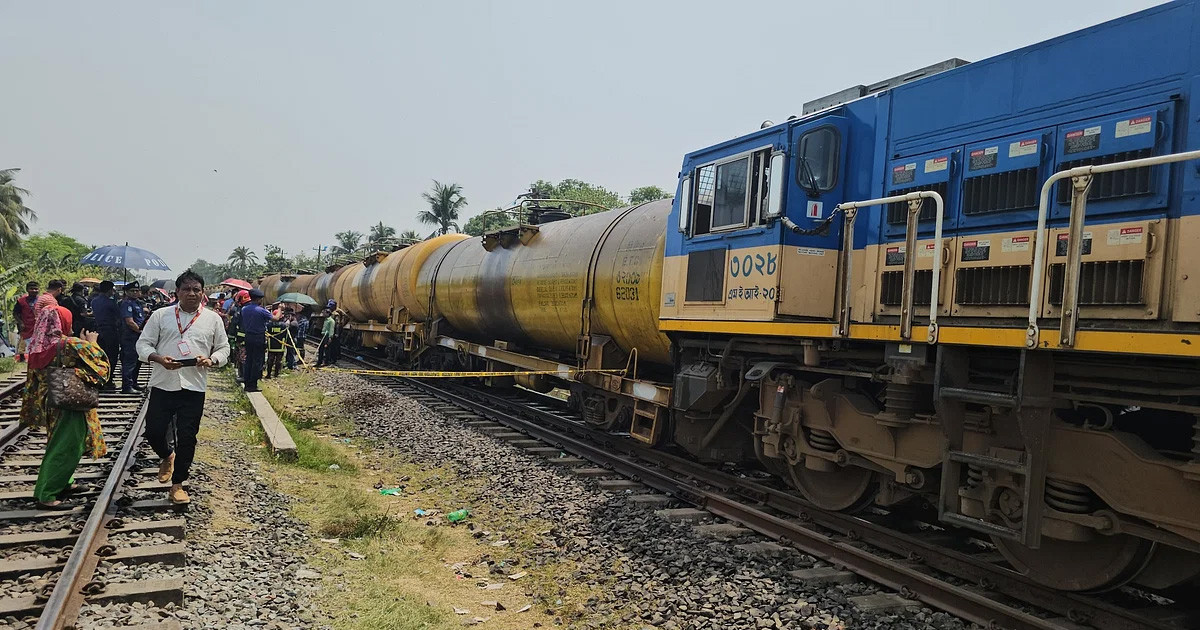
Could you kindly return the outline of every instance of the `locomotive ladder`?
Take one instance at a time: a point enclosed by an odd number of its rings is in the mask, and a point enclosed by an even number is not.
[[[934,240],[938,248],[942,247],[942,233],[944,210],[944,200],[939,193],[932,191],[918,191],[896,196],[838,204],[833,212],[843,212],[845,223],[843,230],[841,288],[839,295],[839,320],[835,330],[835,335],[844,337],[849,335],[851,315],[850,309],[855,220],[858,209],[905,201],[908,208],[905,235],[905,250],[901,304],[900,337],[905,340],[911,340],[912,332],[917,237],[919,214],[926,199],[933,199],[936,209]],[[937,342],[937,316],[939,305],[940,263],[936,260],[933,265],[927,343]]]
[[[1057,172],[1044,182],[1041,192],[1036,236],[1034,247],[1033,276],[1031,280],[1026,345],[1029,349],[1038,347],[1040,333],[1038,322],[1045,272],[1045,240],[1050,191],[1056,183],[1069,178],[1072,186],[1071,204],[1068,227],[1068,248],[1065,268],[1060,323],[1059,346],[1066,348],[1074,346],[1079,314],[1079,298],[1087,195],[1095,174],[1173,163],[1200,158],[1200,150],[1191,151],[1105,164],[1083,166]]]

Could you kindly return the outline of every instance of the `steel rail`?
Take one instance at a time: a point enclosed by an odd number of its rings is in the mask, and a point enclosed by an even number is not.
[[[25,429],[18,420],[14,422],[0,431],[0,450],[24,432]],[[16,381],[0,389],[0,402],[14,396],[19,396],[22,389],[25,385],[25,381]]]
[[[443,388],[407,378],[395,379],[453,404],[519,429],[541,440],[557,444],[563,449],[602,465],[655,489],[694,504],[714,514],[742,524],[771,538],[787,540],[806,553],[845,567],[858,574],[912,596],[934,607],[979,624],[1011,630],[1061,630],[1064,626],[1051,620],[1040,618],[963,587],[953,585],[921,572],[907,563],[892,561],[845,543],[837,541],[824,534],[684,481],[661,469],[648,466],[585,441],[498,409],[493,406]]]
[[[83,600],[83,595],[80,591],[83,581],[89,579],[98,561],[94,553],[105,538],[103,526],[120,493],[121,485],[133,463],[144,427],[148,401],[147,397],[142,400],[139,411],[127,434],[122,448],[85,524],[36,625],[36,630],[60,630],[73,621]]]

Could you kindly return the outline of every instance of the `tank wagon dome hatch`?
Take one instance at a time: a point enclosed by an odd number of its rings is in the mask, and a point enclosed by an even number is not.
[[[598,211],[608,211],[612,208],[589,202],[564,199],[542,198],[533,197],[532,192],[518,196],[518,203],[508,208],[485,212],[481,215],[500,215],[511,221],[511,225],[487,232],[482,237],[481,243],[486,251],[492,251],[498,246],[508,248],[518,245],[527,245],[540,230],[538,226],[583,215],[583,210],[569,210],[565,204],[572,204],[591,207]]]

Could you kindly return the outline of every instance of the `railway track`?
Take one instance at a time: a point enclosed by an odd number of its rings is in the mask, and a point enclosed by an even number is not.
[[[1128,588],[1096,597],[1049,590],[1010,569],[988,543],[943,528],[933,516],[874,510],[855,515],[824,512],[786,489],[752,473],[714,469],[661,450],[648,448],[624,436],[597,431],[584,423],[561,400],[521,389],[496,390],[447,382],[371,376],[365,378],[490,433],[489,421],[542,444],[542,449],[565,452],[775,540],[788,542],[803,552],[894,590],[900,595],[987,627],[1017,630],[1051,630],[1091,628],[1106,630],[1177,630],[1196,627],[1200,620],[1190,597],[1173,601]],[[396,367],[368,361],[352,360],[358,367],[387,370]],[[522,446],[536,452],[538,448],[527,443]]]
[[[184,581],[170,570],[183,564],[185,522],[164,495],[168,485],[156,482],[157,462],[142,439],[146,408],[145,396],[102,392],[99,413],[109,452],[104,458],[82,460],[74,479],[83,487],[68,500],[73,506],[65,510],[41,510],[31,497],[45,443],[45,434],[20,427],[16,422],[23,383],[0,385],[0,541],[0,627],[27,627],[42,630],[91,627],[103,618],[119,627],[123,604],[165,606],[182,604]],[[157,627],[167,629],[180,627],[174,620],[164,619]]]

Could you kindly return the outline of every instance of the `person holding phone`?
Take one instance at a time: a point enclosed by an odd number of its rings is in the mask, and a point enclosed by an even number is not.
[[[157,309],[148,319],[137,342],[137,354],[139,358],[152,364],[145,434],[147,441],[160,458],[159,478],[160,483],[172,482],[167,497],[174,504],[188,503],[190,499],[182,484],[188,479],[204,405],[208,368],[224,366],[229,360],[229,343],[222,319],[215,311],[202,307],[204,279],[189,268],[176,279],[177,305]],[[175,433],[173,450],[167,433],[173,425]]]

